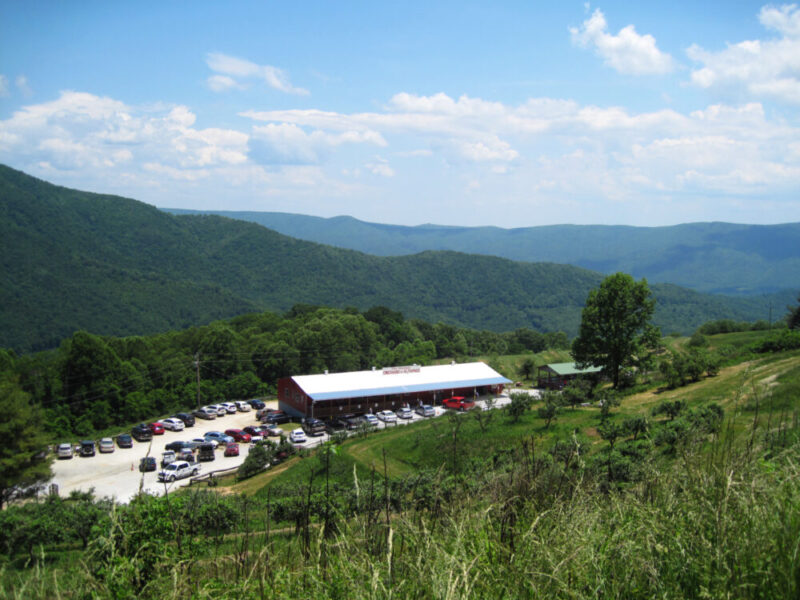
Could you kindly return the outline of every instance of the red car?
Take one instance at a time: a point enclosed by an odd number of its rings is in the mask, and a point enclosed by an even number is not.
[[[443,401],[443,406],[451,409],[463,411],[469,410],[475,407],[475,402],[470,400],[466,400],[465,397],[457,396],[453,396],[455,397],[448,398]]]
[[[226,457],[235,457],[239,456],[239,447],[237,443],[228,443],[225,448],[224,455]]]
[[[251,435],[245,432],[240,429],[229,429],[224,432],[227,435],[232,437],[236,442],[249,443],[251,442]]]
[[[156,422],[149,424],[150,431],[155,435],[161,435],[165,433],[165,430],[163,426],[160,422]]]

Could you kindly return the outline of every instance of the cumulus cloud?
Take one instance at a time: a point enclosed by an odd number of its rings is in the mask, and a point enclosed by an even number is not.
[[[286,93],[298,95],[309,95],[308,90],[293,86],[289,81],[288,77],[284,71],[276,67],[268,65],[259,65],[247,60],[219,53],[209,53],[206,58],[207,65],[216,74],[208,78],[207,82],[211,90],[219,92],[230,89],[246,87],[246,80],[261,80],[274,89]]]
[[[719,103],[688,113],[670,109],[642,113],[615,106],[584,105],[568,100],[535,97],[515,105],[466,96],[395,94],[380,111],[351,113],[315,110],[248,111],[240,114],[250,119],[244,129],[201,127],[191,107],[181,105],[146,107],[132,106],[115,99],[77,92],[63,92],[57,100],[26,106],[0,123],[0,161],[58,181],[103,181],[94,188],[119,191],[147,200],[154,196],[137,196],[136,190],[181,190],[190,197],[184,204],[197,207],[208,194],[254,196],[291,199],[373,194],[385,178],[393,178],[407,194],[416,180],[435,181],[441,196],[458,196],[470,181],[473,195],[522,205],[535,199],[547,206],[569,207],[591,220],[590,208],[600,198],[617,202],[645,202],[650,210],[658,210],[657,197],[719,195],[741,198],[794,197],[800,184],[800,129],[771,115],[759,101],[736,106]],[[286,204],[279,208],[296,212],[301,208]]]
[[[573,44],[583,48],[592,48],[596,54],[603,58],[605,64],[624,74],[638,75],[661,74],[671,72],[674,68],[674,61],[670,55],[658,49],[655,38],[651,34],[639,35],[632,24],[622,28],[616,36],[609,33],[605,15],[597,8],[592,15],[582,23],[581,28],[569,28]]]
[[[691,82],[701,88],[720,90],[743,91],[753,97],[770,98],[789,103],[800,103],[800,8],[795,4],[778,7],[766,6],[761,9],[759,19],[764,27],[778,33],[781,37],[764,40],[747,40],[728,45],[724,50],[713,52],[694,44],[686,50],[688,57],[700,65],[691,72]]]

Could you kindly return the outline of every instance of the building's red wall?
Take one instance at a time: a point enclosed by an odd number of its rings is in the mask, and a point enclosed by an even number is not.
[[[290,414],[298,416],[306,416],[310,407],[310,400],[303,390],[302,390],[291,377],[278,379],[278,392],[279,408]]]

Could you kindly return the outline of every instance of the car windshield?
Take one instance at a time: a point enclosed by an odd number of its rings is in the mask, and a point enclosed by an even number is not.
[[[170,463],[172,464],[167,465],[165,469],[166,470],[175,470],[177,469],[177,465],[174,463]]]

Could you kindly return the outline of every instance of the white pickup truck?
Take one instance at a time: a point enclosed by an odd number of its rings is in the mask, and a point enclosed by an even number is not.
[[[174,482],[175,480],[197,475],[199,471],[199,464],[192,464],[186,461],[175,461],[166,465],[158,474],[158,481]]]

